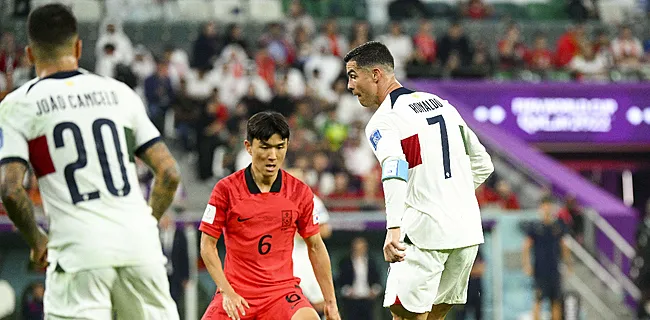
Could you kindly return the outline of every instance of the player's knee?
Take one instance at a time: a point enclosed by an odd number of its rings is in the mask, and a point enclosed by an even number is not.
[[[305,307],[300,309],[292,316],[291,320],[320,320],[320,318],[317,312],[312,308]]]

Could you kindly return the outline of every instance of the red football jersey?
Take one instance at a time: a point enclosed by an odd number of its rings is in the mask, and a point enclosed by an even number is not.
[[[214,188],[200,226],[199,230],[216,238],[224,235],[226,250],[224,269],[226,277],[236,292],[245,298],[259,297],[260,292],[276,290],[299,285],[299,279],[294,277],[292,256],[294,236],[297,231],[304,238],[312,236],[319,232],[318,217],[313,216],[313,193],[306,184],[281,170],[268,193],[262,193],[254,181],[250,166],[219,181]]]

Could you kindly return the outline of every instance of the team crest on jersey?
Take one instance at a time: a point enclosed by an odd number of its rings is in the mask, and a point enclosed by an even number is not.
[[[371,134],[371,135],[369,139],[375,151],[376,149],[377,151],[377,145],[379,141],[382,137],[378,129]]]
[[[286,229],[291,227],[291,223],[292,211],[290,210],[283,210],[282,213],[282,230]]]

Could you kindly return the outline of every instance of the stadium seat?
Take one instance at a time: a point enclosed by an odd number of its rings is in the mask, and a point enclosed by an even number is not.
[[[526,6],[529,19],[534,20],[560,20],[567,19],[568,17],[564,8],[555,4],[537,3],[531,3]]]
[[[280,21],[284,18],[284,14],[282,10],[282,3],[278,0],[249,0],[249,11],[250,19],[254,21],[265,22]]]

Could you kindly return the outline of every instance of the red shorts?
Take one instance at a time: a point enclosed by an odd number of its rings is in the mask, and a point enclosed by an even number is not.
[[[242,320],[290,320],[299,309],[307,307],[312,308],[311,304],[305,297],[299,287],[255,295],[260,298],[244,298],[248,303],[250,308],[246,309],[246,315],[241,317]],[[201,320],[231,320],[223,308],[222,304],[223,296],[219,291],[214,297],[203,316]]]

